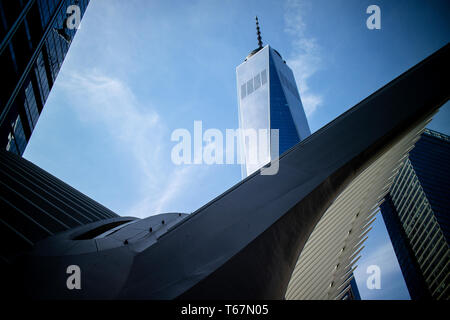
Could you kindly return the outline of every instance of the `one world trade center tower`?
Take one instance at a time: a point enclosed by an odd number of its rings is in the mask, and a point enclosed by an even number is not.
[[[256,21],[258,40],[258,48],[252,51],[236,69],[238,94],[239,119],[241,150],[243,154],[242,177],[245,178],[289,149],[310,135],[310,131],[295,79],[292,71],[277,51],[268,45],[263,46],[257,16]],[[254,144],[246,133],[249,129],[267,135],[264,137],[258,136],[258,142]],[[272,129],[278,129],[277,136],[279,141],[274,141],[270,134]],[[278,144],[276,149],[274,143]]]

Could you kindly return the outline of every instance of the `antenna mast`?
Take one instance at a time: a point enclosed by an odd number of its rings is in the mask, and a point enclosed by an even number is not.
[[[260,30],[258,18],[256,15],[256,22],[257,36],[259,49],[261,49],[263,46]]]

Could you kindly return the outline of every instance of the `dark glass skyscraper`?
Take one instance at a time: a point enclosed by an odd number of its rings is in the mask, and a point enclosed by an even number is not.
[[[450,215],[450,136],[426,129],[411,151],[400,170],[389,192],[380,208],[395,252],[407,286],[412,299],[449,299],[449,278],[450,274],[449,257]]]
[[[22,155],[34,129],[49,93],[55,81],[71,42],[75,34],[77,26],[90,0],[0,0],[0,68],[2,76],[2,85],[0,89],[0,148]]]

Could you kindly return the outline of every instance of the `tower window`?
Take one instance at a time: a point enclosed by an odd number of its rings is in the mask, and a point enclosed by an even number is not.
[[[261,81],[262,85],[266,84],[267,82],[267,73],[265,68],[261,73]]]
[[[252,93],[254,91],[253,84],[253,79],[250,79],[247,83],[247,93],[248,95]]]
[[[257,90],[261,85],[261,81],[260,74],[259,74],[255,76],[254,79],[254,89]]]
[[[245,98],[246,94],[246,84],[245,82],[242,86],[241,84],[241,99]]]

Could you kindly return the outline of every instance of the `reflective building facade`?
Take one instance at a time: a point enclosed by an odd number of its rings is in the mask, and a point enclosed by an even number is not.
[[[287,65],[279,53],[268,45],[253,51],[236,70],[237,78],[239,114],[239,126],[241,130],[241,145],[243,149],[244,164],[242,168],[242,176],[246,177],[301,141],[310,135],[310,131],[292,70]],[[275,141],[271,140],[270,129],[279,129],[279,147],[274,146]],[[249,133],[249,129],[258,134],[256,139]]]
[[[407,286],[412,299],[449,299],[449,277],[450,273],[449,260],[450,212],[450,136],[426,129],[404,162],[384,202],[380,208]]]
[[[77,30],[73,27],[76,17],[82,17],[90,0],[0,0],[0,37],[1,41],[0,54],[0,69],[2,73],[2,85],[0,89],[0,148],[22,155],[34,129],[49,93],[55,81],[71,42]]]

